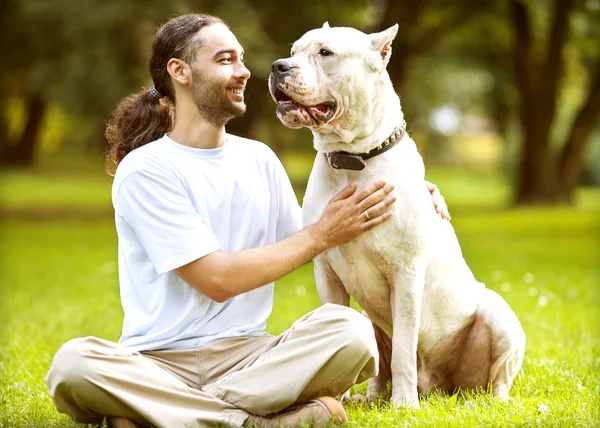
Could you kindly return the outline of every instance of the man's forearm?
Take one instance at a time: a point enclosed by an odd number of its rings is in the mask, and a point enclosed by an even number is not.
[[[328,247],[314,224],[278,242],[262,247],[226,254],[219,252],[210,254],[177,270],[178,274],[192,286],[214,300],[221,302],[235,296],[252,290],[281,278],[308,262]]]

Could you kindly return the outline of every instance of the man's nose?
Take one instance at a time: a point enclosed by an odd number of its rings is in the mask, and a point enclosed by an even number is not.
[[[280,59],[273,62],[272,67],[272,72],[284,73],[287,72],[293,68],[294,68],[294,66],[291,61],[290,61],[286,59]]]
[[[241,78],[248,79],[250,78],[251,74],[250,70],[246,67],[244,63],[240,63],[241,66],[240,67],[239,66],[236,74]]]

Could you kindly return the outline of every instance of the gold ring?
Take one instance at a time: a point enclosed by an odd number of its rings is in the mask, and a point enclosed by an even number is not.
[[[368,214],[367,210],[366,210],[363,212],[365,216],[367,221],[371,220],[370,219],[370,216]]]

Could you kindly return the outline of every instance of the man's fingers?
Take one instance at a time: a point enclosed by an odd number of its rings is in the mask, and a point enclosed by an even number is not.
[[[375,192],[383,188],[386,184],[385,182],[381,180],[371,184],[368,186],[355,193],[354,197],[356,202],[359,203],[361,202]]]
[[[367,209],[368,210],[362,211],[367,213],[367,215],[364,215],[366,220],[368,221],[385,213],[388,209],[397,199],[393,196],[388,196],[388,197]]]
[[[362,227],[363,231],[369,230],[379,225],[388,220],[392,217],[392,213],[393,212],[389,211],[381,215],[371,219],[363,224]]]
[[[445,199],[438,191],[436,195],[435,193],[433,197],[434,199],[434,205],[437,213],[441,215],[443,219],[447,220],[451,219]]]
[[[437,212],[441,215],[443,219],[447,220],[451,220],[451,217],[449,213],[448,208],[445,202],[443,202],[440,206],[436,208]]]
[[[443,196],[436,185],[425,180],[426,189],[427,188],[431,195],[436,212],[445,220],[451,220],[451,217],[449,213],[447,205]]]
[[[341,190],[331,201],[337,201],[341,200],[346,199],[355,193],[358,186],[358,182],[353,182]]]
[[[430,182],[426,181],[425,180],[425,184],[428,190],[432,193],[438,189],[436,185]]]
[[[394,185],[388,184],[382,188],[371,194],[362,200],[358,205],[359,211],[364,211],[375,205],[386,198],[387,195],[393,191]]]

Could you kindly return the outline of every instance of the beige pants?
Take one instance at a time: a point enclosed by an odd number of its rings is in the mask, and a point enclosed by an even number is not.
[[[355,384],[374,376],[378,370],[378,351],[370,321],[352,309],[337,305],[327,304],[297,320],[289,330],[278,336],[257,336],[222,339],[197,349],[144,352],[136,352],[112,342],[92,337],[73,339],[62,346],[55,356],[46,379],[50,394],[58,410],[81,422],[94,423],[101,421],[103,416],[119,416],[128,418],[140,424],[161,427],[200,427],[220,425],[241,426],[249,414],[265,415],[280,411],[297,402],[303,402],[319,396],[339,396]]]

